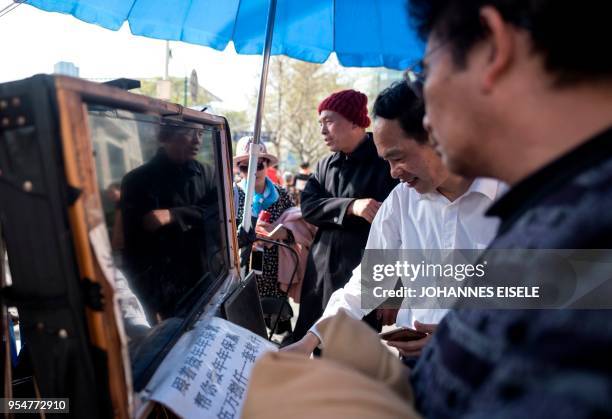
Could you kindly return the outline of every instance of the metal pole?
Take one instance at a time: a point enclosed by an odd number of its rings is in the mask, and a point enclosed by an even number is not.
[[[273,36],[276,7],[277,0],[270,0],[266,30],[263,61],[260,82],[254,129],[254,135],[253,144],[250,148],[249,153],[249,161],[245,199],[244,214],[242,222],[243,228],[247,231],[251,230],[252,203],[254,195],[254,187],[256,170],[260,149],[259,142],[260,144],[261,127],[265,96],[270,56]]]
[[[187,97],[188,83],[188,79],[185,75],[184,82],[184,106],[187,107]]]

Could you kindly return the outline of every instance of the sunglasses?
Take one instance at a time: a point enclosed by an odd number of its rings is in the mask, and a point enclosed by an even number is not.
[[[241,172],[248,172],[248,165],[239,165],[238,167]],[[260,171],[264,169],[264,162],[259,162],[257,165],[257,171]]]

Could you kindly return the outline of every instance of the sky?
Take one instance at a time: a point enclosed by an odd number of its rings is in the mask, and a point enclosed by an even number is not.
[[[52,73],[55,62],[66,61],[74,63],[80,69],[80,77],[101,81],[124,77],[139,79],[163,77],[165,69],[166,41],[131,35],[128,23],[118,31],[113,31],[81,21],[69,15],[45,12],[27,4],[22,4],[0,18],[0,83],[24,78],[41,73]],[[221,99],[219,110],[245,110],[250,106],[259,86],[262,59],[260,55],[237,55],[231,42],[223,52],[212,48],[175,41],[169,43],[173,54],[169,66],[169,75],[175,77],[188,77],[194,68],[197,72],[199,84]],[[347,76],[356,83],[354,88],[362,90],[367,89],[367,74],[372,74],[370,69],[340,67],[333,53],[327,63],[342,77]],[[11,4],[13,0],[0,0],[0,11]]]
[[[52,73],[54,64],[60,61],[71,61],[79,67],[81,77],[90,79],[139,78],[163,77],[164,73],[165,41],[131,35],[127,23],[117,32],[83,22],[71,16],[41,11],[27,4],[23,4],[0,18],[0,82],[22,79],[40,73]],[[188,76],[196,68],[200,84],[223,100],[223,108],[239,110],[248,108],[248,99],[258,86],[262,60],[260,56],[236,55],[232,43],[222,52],[206,47],[171,41],[172,58],[169,65],[169,76],[181,77]],[[0,10],[12,2],[8,0],[0,0]]]

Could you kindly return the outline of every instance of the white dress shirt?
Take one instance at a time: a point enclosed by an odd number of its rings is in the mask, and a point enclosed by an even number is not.
[[[421,194],[403,183],[397,185],[380,207],[371,227],[366,249],[485,249],[495,236],[498,226],[498,219],[483,216],[490,205],[506,191],[507,187],[502,183],[492,179],[476,178],[464,194],[452,202],[437,191]],[[345,286],[332,294],[323,315],[310,330],[319,337],[316,326],[320,321],[334,315],[342,308],[359,320],[373,310],[361,308],[361,264],[353,271],[351,279]],[[424,323],[438,323],[446,313],[446,309],[401,309],[398,314],[396,324],[400,327],[412,327],[415,320]]]

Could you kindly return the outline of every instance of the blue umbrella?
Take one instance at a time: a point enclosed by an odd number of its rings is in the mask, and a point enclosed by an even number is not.
[[[70,14],[81,20],[116,31],[127,21],[133,34],[159,39],[183,41],[223,50],[231,40],[239,54],[263,54],[263,63],[254,132],[254,143],[259,144],[261,121],[270,55],[283,55],[310,62],[323,63],[333,51],[343,66],[372,67],[382,66],[393,69],[404,69],[419,59],[423,54],[424,46],[409,25],[404,0],[171,0],[47,0],[25,0],[29,4],[46,11]],[[251,147],[243,226],[248,230],[251,225],[251,205],[253,194],[255,171],[259,146]]]
[[[345,66],[370,67],[382,66],[402,70],[421,56],[423,45],[409,28],[404,0],[277,0],[274,34],[271,47],[271,55],[281,54],[309,62],[322,63],[328,58],[331,52],[335,52],[340,63]],[[263,54],[267,19],[271,0],[89,0],[28,0],[27,3],[43,10],[70,14],[81,20],[116,31],[127,21],[133,34],[159,39],[180,41],[207,46],[223,51],[231,40],[239,54]]]

